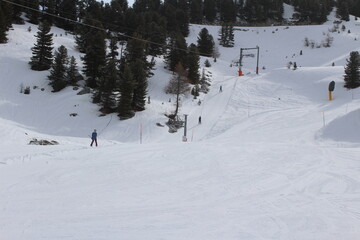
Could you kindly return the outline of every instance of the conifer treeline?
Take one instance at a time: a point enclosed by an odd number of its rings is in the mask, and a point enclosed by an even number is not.
[[[5,43],[7,39],[7,32],[13,23],[21,24],[25,20],[20,16],[23,12],[30,23],[39,24],[39,31],[36,36],[37,42],[32,49],[33,55],[30,64],[32,69],[40,71],[50,69],[49,81],[54,91],[59,91],[67,85],[75,85],[80,75],[77,71],[75,58],[67,56],[67,51],[63,46],[52,53],[52,36],[49,32],[51,26],[57,26],[76,35],[76,46],[83,55],[82,60],[86,86],[93,89],[93,102],[99,104],[103,113],[118,112],[121,120],[132,117],[136,111],[141,111],[145,109],[145,100],[147,93],[147,80],[155,63],[150,56],[164,55],[167,69],[173,71],[180,64],[187,72],[188,82],[196,86],[201,80],[199,72],[199,55],[216,57],[214,46],[214,38],[208,32],[206,28],[202,29],[198,37],[197,45],[188,46],[185,39],[189,34],[189,23],[210,24],[221,24],[222,28],[218,40],[223,47],[234,47],[233,26],[244,22],[249,23],[278,23],[282,22],[283,2],[293,5],[297,12],[295,16],[299,23],[320,23],[326,21],[326,16],[335,4],[333,0],[175,0],[136,0],[133,6],[129,8],[127,0],[113,0],[109,3],[99,2],[95,0],[11,0],[20,5],[13,5],[0,0],[0,43]],[[338,15],[344,20],[348,20],[349,13],[359,13],[359,1],[351,0],[337,1]],[[42,12],[34,11],[28,8],[43,10]]]
[[[39,12],[15,5],[0,1],[0,35],[9,26],[9,22],[20,23],[24,20],[20,16],[23,11],[31,23],[38,24],[40,20],[45,20],[51,24],[69,31],[74,31],[76,27],[75,23],[65,19],[85,21],[87,17],[102,22],[105,28],[113,31],[125,33],[130,36],[141,29],[146,39],[150,39],[154,42],[161,41],[166,32],[175,32],[179,31],[186,37],[188,33],[188,23],[210,24],[214,23],[219,24],[224,22],[236,24],[244,23],[248,24],[255,23],[274,23],[282,21],[283,7],[284,2],[294,6],[297,13],[295,16],[300,23],[321,23],[326,21],[326,16],[335,5],[338,9],[338,14],[346,21],[350,13],[356,16],[360,16],[360,1],[356,0],[283,0],[171,0],[136,0],[133,6],[129,8],[127,0],[113,0],[109,3],[99,2],[95,0],[10,0],[15,3],[35,9],[40,9],[52,15],[44,15]]]

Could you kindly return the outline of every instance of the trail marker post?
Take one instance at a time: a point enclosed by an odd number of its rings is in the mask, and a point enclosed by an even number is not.
[[[335,86],[335,82],[333,81],[332,80],[329,84],[328,91],[329,89],[329,101],[332,101],[332,93],[334,90]]]
[[[185,114],[184,113],[185,118],[184,123],[184,135],[182,140],[184,141],[182,142],[187,142],[187,136],[186,138],[187,130],[187,116],[189,115]]]

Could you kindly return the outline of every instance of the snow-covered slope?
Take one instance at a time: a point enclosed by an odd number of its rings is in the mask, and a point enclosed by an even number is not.
[[[31,32],[26,31],[29,25],[15,25],[9,36],[10,42],[0,46],[0,187],[0,239],[18,240],[59,239],[226,239],[262,240],[266,239],[301,240],[359,239],[360,153],[359,114],[360,90],[347,91],[343,87],[344,66],[351,50],[359,50],[360,28],[352,17],[351,22],[343,22],[347,29],[329,33],[333,25],[332,21],[320,26],[286,26],[251,28],[245,27],[237,28],[235,48],[218,47],[221,55],[207,70],[212,73],[212,84],[209,94],[200,96],[202,104],[188,96],[182,98],[181,113],[188,114],[188,142],[182,142],[183,131],[170,135],[165,127],[158,127],[156,123],[165,124],[165,114],[174,109],[172,97],[162,92],[170,76],[163,66],[162,59],[158,58],[154,77],[149,80],[149,94],[151,101],[144,111],[127,121],[119,121],[115,114],[99,117],[98,106],[91,104],[91,95],[77,95],[75,90],[68,88],[58,93],[52,93],[46,78],[48,72],[30,71],[28,64],[35,39],[36,25]],[[256,47],[260,47],[260,72],[255,75],[256,57],[244,57],[243,62],[244,76],[238,78],[236,62],[239,58],[240,48]],[[55,48],[63,44],[68,48],[69,54],[80,58],[71,35],[65,35],[63,30],[53,28]],[[334,38],[331,48],[310,48],[303,45],[304,38],[320,43],[328,33]],[[27,145],[32,138],[56,140],[60,145],[48,146]],[[95,127],[99,133],[99,147],[91,149],[88,136]],[[205,26],[193,25],[187,43],[196,42],[198,32]],[[328,85],[331,80],[336,82],[333,101],[328,101]],[[31,87],[31,95],[20,94],[20,84]],[[297,63],[298,69],[294,70],[286,68],[289,61]],[[207,26],[216,39],[219,27]],[[198,116],[202,116],[202,125],[198,124]],[[77,113],[77,117],[71,117],[70,113]]]

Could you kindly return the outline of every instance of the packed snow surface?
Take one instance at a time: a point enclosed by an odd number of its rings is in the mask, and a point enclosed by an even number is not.
[[[137,113],[133,120],[119,121],[117,115],[100,116],[97,105],[91,104],[91,94],[79,95],[70,87],[58,93],[52,93],[46,77],[49,73],[31,71],[28,64],[31,56],[30,48],[34,45],[37,26],[31,25],[33,31],[27,32],[29,25],[14,25],[9,34],[9,43],[0,46],[0,239],[11,240],[69,239],[74,240],[142,240],[146,239],[267,240],[351,240],[360,239],[360,93],[357,89],[350,91],[343,88],[344,67],[350,52],[360,49],[360,24],[352,18],[350,22],[343,22],[335,32],[328,32],[333,26],[332,20],[323,25],[314,26],[238,27],[235,32],[236,42],[234,49],[217,46],[221,56],[215,62],[210,58],[211,67],[205,68],[212,81],[209,94],[200,94],[201,105],[190,96],[182,96],[180,114],[188,114],[187,142],[183,142],[183,129],[170,135],[167,127],[161,127],[167,120],[164,114],[174,110],[174,96],[165,94],[163,90],[172,75],[165,68],[161,58],[157,58],[155,74],[149,81],[148,95],[152,98],[145,111]],[[80,55],[75,48],[73,36],[54,26],[54,48],[65,45],[81,66]],[[240,48],[251,48],[260,47],[259,74],[255,74],[256,62],[256,51],[248,51],[243,61],[244,76],[238,77],[236,62],[239,58]],[[305,37],[320,45],[328,33],[334,38],[331,48],[304,47]],[[43,146],[27,144],[34,138],[58,141],[59,145]],[[90,147],[89,136],[95,127],[99,132],[99,147]],[[204,26],[192,25],[188,42],[196,42],[198,33]],[[328,98],[328,85],[332,81],[336,82],[332,102]],[[219,26],[207,27],[216,40]],[[30,88],[32,92],[28,95],[20,93],[21,86]],[[286,67],[290,61],[297,63],[297,70]],[[202,116],[202,124],[198,124],[198,116]],[[347,28],[341,31],[342,24]]]

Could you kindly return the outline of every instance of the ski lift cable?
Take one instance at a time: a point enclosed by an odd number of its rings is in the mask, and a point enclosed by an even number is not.
[[[119,27],[115,24],[114,24],[102,21],[95,19],[91,19],[92,20],[95,22],[103,24],[106,24],[108,26]],[[62,13],[72,17],[78,17],[75,14],[71,13],[65,11],[57,10],[58,13]],[[137,29],[131,28],[125,26],[121,26],[122,29],[132,30],[143,34],[147,34],[146,33],[138,31]],[[37,5],[32,3],[27,3],[28,6],[31,5],[35,8],[27,8],[35,11],[37,11],[36,9]],[[15,4],[13,5],[21,6],[25,8],[28,7],[20,4]],[[46,14],[47,12],[42,11],[44,10],[39,10],[42,14]],[[86,17],[81,17],[81,19],[90,19]],[[55,15],[56,17],[60,17],[61,16]],[[72,19],[66,19],[70,21]]]
[[[103,131],[108,127],[112,120],[112,115],[113,117],[112,113],[110,116],[110,120],[109,121],[106,125],[98,134],[98,135],[102,134]]]

